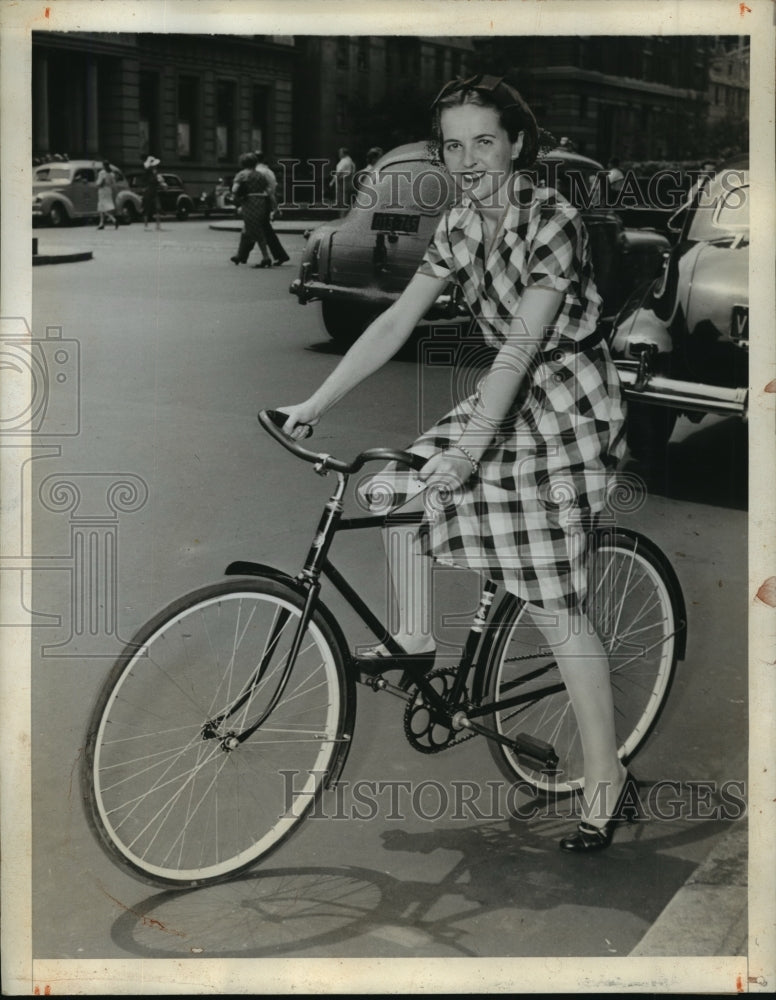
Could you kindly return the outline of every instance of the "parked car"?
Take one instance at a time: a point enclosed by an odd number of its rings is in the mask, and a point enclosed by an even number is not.
[[[194,201],[187,191],[179,176],[171,173],[159,173],[164,185],[159,190],[160,214],[175,214],[179,220],[186,219],[194,210]],[[145,172],[128,174],[130,188],[140,197],[142,205],[142,196],[145,189]],[[142,208],[138,214],[142,214]]]
[[[237,213],[237,208],[231,191],[232,177],[220,177],[213,187],[201,193],[198,204],[199,209],[206,218],[213,214],[233,215]]]
[[[392,149],[377,162],[375,186],[367,187],[344,218],[320,225],[309,233],[297,278],[292,283],[289,290],[302,304],[319,299],[325,328],[333,339],[345,345],[358,338],[373,317],[395,301],[414,273],[435,230],[439,217],[453,198],[452,187],[446,174],[434,161],[426,143],[412,143]],[[590,236],[597,283],[603,298],[606,316],[611,319],[632,288],[651,279],[659,269],[669,243],[666,237],[652,230],[626,230],[617,214],[591,206],[594,175],[604,169],[599,162],[561,148],[543,154],[537,167],[537,182],[548,183],[570,197],[582,211]],[[441,295],[424,320],[463,318],[467,315],[451,287]]]
[[[102,167],[102,160],[72,160],[63,162],[57,161],[36,166],[33,171],[32,222],[43,222],[55,226],[61,226],[73,221],[98,217],[96,176]],[[124,175],[115,165],[111,165],[116,181],[115,201],[118,214],[125,222],[129,222],[140,213],[140,199],[136,193],[130,190]]]
[[[749,163],[741,159],[702,179],[668,224],[679,237],[664,262],[661,273],[645,291],[632,297],[615,320],[611,344],[629,405],[627,428],[630,448],[635,457],[653,461],[664,451],[679,413],[697,422],[706,414],[730,414],[745,418],[747,407],[749,323],[748,292],[749,230]]]

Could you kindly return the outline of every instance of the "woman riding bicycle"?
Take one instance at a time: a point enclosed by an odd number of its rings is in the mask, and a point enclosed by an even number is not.
[[[435,651],[432,630],[412,627],[427,611],[417,583],[428,578],[422,556],[477,570],[523,599],[555,656],[574,709],[584,752],[583,822],[559,846],[571,852],[608,848],[624,800],[628,776],[617,755],[608,659],[585,615],[584,526],[604,506],[608,480],[624,450],[624,414],[617,375],[606,345],[596,332],[601,300],[594,284],[587,234],[577,211],[552,189],[536,187],[525,171],[534,164],[538,145],[536,120],[518,92],[500,77],[478,76],[448,83],[433,104],[434,134],[458,197],[441,220],[419,269],[398,300],[374,321],[318,389],[303,403],[279,408],[288,415],[284,431],[299,438],[343,396],[393,357],[448,283],[455,278],[486,342],[497,351],[476,392],[424,433],[409,449],[428,459],[418,476],[427,489],[414,497],[406,475],[390,468],[373,478],[374,491],[392,488],[394,508],[427,502],[426,530],[406,526],[404,543],[390,549],[414,554],[413,568],[390,564],[401,620],[395,636],[409,663],[426,664]],[[385,648],[374,647],[371,656],[386,656]],[[430,502],[446,492],[444,504]]]

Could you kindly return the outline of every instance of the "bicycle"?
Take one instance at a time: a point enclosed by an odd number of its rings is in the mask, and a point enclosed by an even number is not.
[[[274,439],[321,474],[336,473],[337,485],[324,506],[302,569],[296,576],[264,564],[236,560],[225,569],[226,580],[181,597],[142,627],[119,656],[99,693],[87,730],[82,778],[87,815],[103,849],[136,877],[151,884],[187,888],[220,882],[257,863],[291,836],[326,787],[337,781],[346,762],[355,724],[357,682],[404,700],[404,736],[420,753],[440,752],[478,734],[486,738],[495,761],[507,777],[547,794],[571,794],[582,788],[582,755],[572,709],[556,663],[534,643],[523,602],[508,593],[496,601],[497,586],[486,579],[457,665],[391,681],[402,662],[360,659],[350,651],[340,624],[320,597],[322,578],[330,582],[368,628],[397,657],[401,652],[386,628],[328,557],[335,533],[384,525],[384,514],[344,517],[344,498],[350,477],[370,461],[395,462],[417,470],[426,461],[411,453],[381,448],[364,450],[349,463],[308,449],[282,431],[285,415],[262,410],[258,421]],[[631,761],[652,731],[668,697],[677,662],[686,654],[686,612],[681,586],[669,562],[653,541],[630,529],[597,523],[587,533],[587,612],[609,654],[617,720],[618,752],[624,762]]]

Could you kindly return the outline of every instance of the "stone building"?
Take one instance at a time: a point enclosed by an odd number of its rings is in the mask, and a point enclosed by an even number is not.
[[[34,32],[32,42],[33,158],[65,153],[71,158],[106,156],[125,169],[136,167],[149,152],[159,157],[167,170],[181,174],[188,182],[212,181],[220,174],[234,171],[237,157],[245,150],[266,146],[278,157],[292,153],[292,98],[296,49],[293,38],[261,36],[67,33]]]

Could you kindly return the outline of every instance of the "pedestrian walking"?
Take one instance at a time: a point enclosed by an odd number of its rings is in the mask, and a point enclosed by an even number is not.
[[[96,182],[98,199],[97,206],[99,217],[98,229],[104,229],[106,221],[113,223],[115,230],[119,227],[118,217],[114,216],[115,208],[115,193],[116,179],[108,160],[104,160],[98,173]]]
[[[160,215],[160,189],[166,186],[164,181],[157,169],[161,161],[150,154],[144,162],[144,187],[142,201],[144,220],[144,229],[148,231],[148,225],[151,219],[155,220],[155,230],[161,230]]]
[[[376,165],[379,159],[383,156],[384,152],[382,148],[374,146],[369,149],[366,155],[366,163],[364,169],[366,173],[372,174],[376,173]]]
[[[588,236],[577,210],[551,188],[536,187],[528,170],[535,161],[538,143],[536,119],[518,92],[499,77],[481,75],[448,83],[433,103],[433,131],[458,197],[441,219],[418,270],[398,300],[373,321],[324,382],[303,402],[280,408],[288,415],[283,429],[298,439],[347,393],[391,359],[451,280],[457,282],[495,358],[475,389],[409,447],[427,461],[419,473],[406,473],[391,465],[360,487],[362,497],[380,512],[425,509],[422,529],[399,523],[386,529],[390,571],[400,616],[392,632],[405,654],[393,666],[426,670],[436,651],[429,609],[427,554],[445,564],[475,569],[527,602],[527,610],[552,650],[573,705],[584,755],[583,821],[558,846],[570,852],[590,852],[609,847],[616,822],[623,814],[632,780],[617,756],[608,656],[583,611],[586,588],[584,528],[604,506],[612,472],[624,452],[624,412],[617,373],[598,327],[601,299],[594,284]],[[367,656],[385,660],[389,652],[379,644]]]
[[[230,259],[236,265],[246,263],[254,245],[258,245],[262,256],[262,261],[256,266],[262,268],[271,267],[272,263],[266,243],[264,225],[269,213],[269,184],[267,178],[256,170],[257,162],[255,153],[245,153],[239,158],[240,169],[233,179],[232,191],[235,202],[240,209],[244,223],[237,251]]]
[[[256,151],[257,162],[256,171],[266,179],[268,184],[269,210],[263,227],[265,240],[275,266],[279,266],[287,262],[290,258],[279,239],[271,223],[279,212],[277,197],[277,179],[275,174],[269,166],[262,151]]]
[[[355,169],[355,164],[346,147],[341,147],[338,151],[338,160],[329,183],[334,190],[334,204],[344,215],[349,209],[352,201]]]

